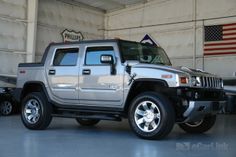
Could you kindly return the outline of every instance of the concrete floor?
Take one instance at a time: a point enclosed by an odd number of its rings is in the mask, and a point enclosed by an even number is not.
[[[190,156],[194,157],[211,155],[220,157],[224,156],[231,157],[235,157],[236,153],[236,116],[228,115],[220,115],[215,126],[212,130],[205,134],[196,135],[186,134],[176,126],[168,137],[161,141],[151,141],[140,139],[132,133],[126,120],[122,122],[101,121],[96,127],[82,127],[78,125],[74,119],[70,119],[54,118],[49,128],[43,131],[31,131],[26,129],[22,124],[19,116],[0,117],[0,157],[54,157],[52,156],[61,157],[124,157],[160,157],[164,156],[168,157],[173,156],[177,157]]]

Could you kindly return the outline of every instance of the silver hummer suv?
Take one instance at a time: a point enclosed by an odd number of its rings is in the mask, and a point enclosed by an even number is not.
[[[53,117],[64,117],[75,118],[80,125],[89,126],[95,125],[101,120],[110,120],[121,121],[122,118],[127,118],[132,129],[139,137],[147,139],[160,139],[168,135],[176,122],[185,131],[191,133],[202,133],[207,131],[214,125],[216,118],[216,114],[225,105],[222,79],[212,74],[199,70],[190,69],[185,67],[172,67],[168,57],[162,48],[146,44],[123,40],[114,39],[110,40],[102,40],[84,41],[76,43],[53,43],[48,46],[40,63],[21,63],[18,68],[17,87],[15,94],[16,99],[22,103],[21,116],[23,123],[27,128],[35,130],[43,129],[47,128]]]

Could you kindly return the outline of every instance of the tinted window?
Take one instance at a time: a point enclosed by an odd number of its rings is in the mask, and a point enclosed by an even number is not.
[[[140,62],[141,63],[152,64],[167,65],[171,65],[171,63],[169,59],[164,50],[160,47],[154,46],[147,43],[146,44],[134,42],[126,41],[121,41],[120,43],[120,47],[122,59],[122,62],[124,62],[128,60],[135,60]]]
[[[86,59],[85,64],[88,65],[96,65],[103,64],[100,61],[101,54],[102,55],[112,55],[114,59],[114,51],[113,47],[89,47],[88,49],[87,47],[86,54]]]
[[[68,49],[58,49],[56,52],[53,63],[54,66],[75,66],[77,62],[78,54],[79,49],[77,48],[72,48]]]

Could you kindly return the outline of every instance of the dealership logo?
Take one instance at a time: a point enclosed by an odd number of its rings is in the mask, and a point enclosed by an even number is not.
[[[70,30],[66,29],[61,33],[63,41],[64,42],[73,42],[80,41],[84,39],[83,34],[81,32],[77,32],[73,30]]]
[[[219,151],[226,151],[230,150],[230,148],[229,144],[224,142],[224,143],[215,142],[207,143],[197,142],[199,143],[183,142],[179,142],[181,143],[176,143],[176,150],[179,151],[212,151],[210,150]]]

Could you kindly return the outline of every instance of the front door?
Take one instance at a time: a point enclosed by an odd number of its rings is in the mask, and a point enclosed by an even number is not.
[[[112,46],[98,46],[92,47],[93,46],[85,48],[85,53],[84,62],[80,69],[79,90],[80,104],[83,105],[95,106],[104,107],[118,107],[122,104],[123,96],[123,71],[117,68],[119,66],[116,59],[118,54],[116,53],[116,49]],[[110,64],[101,64],[100,59],[101,55],[112,55],[115,63],[116,69],[115,72]]]

